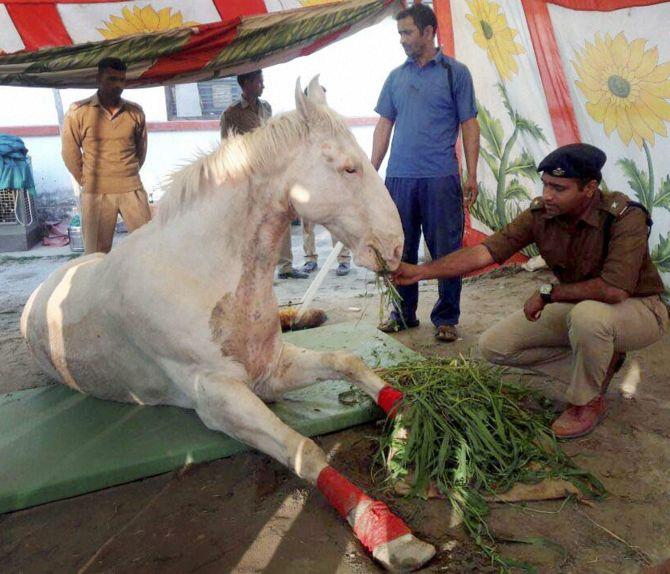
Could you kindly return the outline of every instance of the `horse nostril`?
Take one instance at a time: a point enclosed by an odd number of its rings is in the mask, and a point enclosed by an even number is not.
[[[403,247],[399,244],[394,250],[393,254],[395,259],[399,261],[402,257],[403,251]]]

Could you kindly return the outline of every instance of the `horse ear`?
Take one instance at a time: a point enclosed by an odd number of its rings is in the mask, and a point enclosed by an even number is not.
[[[319,80],[319,75],[316,75],[310,82],[306,90],[308,98],[317,104],[323,105],[327,105],[325,93],[325,89],[320,85]]]
[[[308,100],[308,99],[303,92],[301,84],[299,76],[296,82],[295,95],[296,110],[302,118],[307,121],[310,115],[310,109],[312,105]]]
[[[299,114],[303,119],[304,121],[308,122],[316,116],[317,110],[314,102],[311,97],[306,96],[301,87],[300,78],[298,78],[296,84],[295,96],[296,104],[296,108]]]

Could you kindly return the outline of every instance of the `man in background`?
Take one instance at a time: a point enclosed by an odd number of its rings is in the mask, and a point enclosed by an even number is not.
[[[242,95],[240,101],[232,105],[225,110],[220,119],[221,139],[227,137],[228,133],[243,134],[251,131],[264,124],[272,115],[272,110],[270,104],[260,98],[264,90],[264,83],[262,69],[237,76],[237,81],[242,91]]]
[[[98,64],[97,91],[92,97],[73,103],[65,116],[62,132],[62,158],[67,168],[81,188],[82,235],[86,254],[98,252],[107,253],[111,250],[115,228],[119,213],[125,222],[130,233],[151,219],[148,198],[141,181],[139,172],[145,160],[147,149],[147,133],[144,113],[140,106],[121,98],[126,79],[126,64],[117,58],[103,58]]]

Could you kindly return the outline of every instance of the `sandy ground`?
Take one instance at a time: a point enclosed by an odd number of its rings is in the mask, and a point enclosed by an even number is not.
[[[0,572],[104,572],[367,573],[380,572],[342,521],[319,494],[273,460],[257,453],[247,453],[86,495],[0,516]],[[632,356],[609,390],[610,416],[591,436],[566,444],[566,450],[603,480],[611,496],[592,505],[554,502],[494,506],[489,523],[500,537],[527,541],[500,545],[505,556],[534,563],[539,572],[592,573],[637,573],[648,562],[656,563],[670,556],[670,386],[668,382],[670,338]],[[437,292],[434,283],[421,286],[420,327],[396,337],[407,346],[427,355],[470,353],[483,329],[518,307],[546,275],[521,272],[469,281],[463,289],[462,339],[448,346],[434,341],[428,317]],[[28,294],[65,259],[1,261],[0,265],[0,392],[48,384],[21,342],[17,322]],[[439,553],[424,572],[493,572],[452,521],[450,509],[444,501],[403,500],[377,493],[408,522],[419,536],[438,545]],[[338,278],[331,271],[317,300],[333,322],[355,319],[376,324],[379,305],[371,274],[356,268],[348,278]],[[360,486],[376,492],[369,473],[378,426],[371,424],[318,438],[334,465]],[[293,280],[276,283],[278,295],[282,302],[299,299],[309,282]],[[522,378],[553,397],[560,397],[560,387],[534,376]],[[328,234],[321,233],[318,245],[327,250]]]

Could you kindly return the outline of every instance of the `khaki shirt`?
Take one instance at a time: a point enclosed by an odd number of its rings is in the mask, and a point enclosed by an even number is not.
[[[272,110],[270,104],[266,101],[258,99],[258,111],[254,111],[246,99],[243,95],[241,100],[224,111],[220,119],[221,139],[225,138],[230,131],[237,134],[243,134],[259,127],[267,121],[272,115]]]
[[[122,99],[120,108],[113,116],[100,103],[96,93],[91,97],[72,104],[65,117],[62,132],[62,158],[67,168],[86,193],[105,194],[122,193],[144,189],[138,172],[145,161],[147,146],[147,134],[144,112],[139,105]]]
[[[629,205],[629,198],[620,192],[608,193],[598,191],[587,210],[575,225],[571,227],[561,216],[548,216],[542,198],[535,198],[528,209],[523,212],[504,228],[485,239],[483,243],[489,250],[496,262],[502,263],[517,251],[535,242],[543,258],[559,280],[564,283],[575,283],[599,277],[611,285],[626,291],[631,295],[640,297],[663,293],[664,288],[661,278],[649,255],[647,217],[642,209]]]

